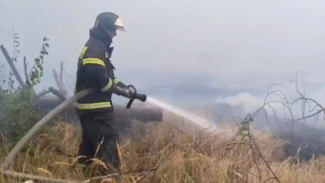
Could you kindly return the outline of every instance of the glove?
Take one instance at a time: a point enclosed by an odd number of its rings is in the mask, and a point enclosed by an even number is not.
[[[125,90],[126,93],[129,98],[135,98],[136,96],[136,88],[132,85],[128,85]]]
[[[133,86],[133,88],[131,87],[129,87],[130,85],[128,87],[123,88],[115,85],[114,89],[113,90],[113,91],[115,94],[123,96],[129,98],[135,98],[136,93],[136,89],[135,91]]]

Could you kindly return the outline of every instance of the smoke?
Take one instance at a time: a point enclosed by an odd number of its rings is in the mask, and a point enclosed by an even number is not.
[[[217,98],[217,103],[225,103],[233,107],[242,107],[245,113],[248,113],[254,111],[260,107],[261,107],[263,103],[262,100],[250,94],[250,93],[245,92],[243,93],[239,93],[238,95],[227,97],[221,97]]]

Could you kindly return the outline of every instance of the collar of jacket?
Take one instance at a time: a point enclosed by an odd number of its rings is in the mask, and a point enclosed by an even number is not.
[[[109,35],[100,33],[100,32],[94,29],[90,29],[90,36],[91,38],[95,38],[104,44],[107,48],[108,49],[109,49],[112,42],[112,38]]]

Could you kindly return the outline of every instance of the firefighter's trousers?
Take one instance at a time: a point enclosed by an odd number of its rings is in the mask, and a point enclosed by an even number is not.
[[[117,146],[118,138],[118,134],[116,130],[116,125],[114,122],[113,112],[95,112],[97,113],[92,113],[79,116],[82,128],[82,141],[79,148],[79,156],[85,156],[88,163],[89,159],[96,158],[100,159],[105,163],[113,166],[118,169],[120,165],[120,161]]]

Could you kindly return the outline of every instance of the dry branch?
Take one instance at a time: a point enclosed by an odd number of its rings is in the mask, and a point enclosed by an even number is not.
[[[22,179],[38,180],[45,183],[79,183],[75,181],[70,181],[58,179],[49,178],[41,176],[32,175],[26,174],[10,171],[6,171],[0,170],[0,172],[3,176],[10,177],[17,179],[17,178]]]
[[[25,85],[22,79],[15,66],[7,51],[3,45],[0,45],[0,48],[4,56],[12,70],[18,82],[22,89],[23,87],[24,89]]]
[[[25,56],[23,61],[24,63],[24,71],[26,84],[29,86],[32,84],[30,83],[27,71],[28,64]]]

